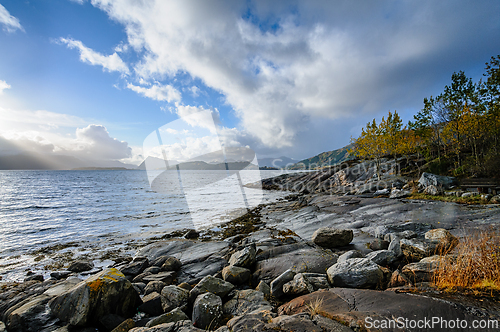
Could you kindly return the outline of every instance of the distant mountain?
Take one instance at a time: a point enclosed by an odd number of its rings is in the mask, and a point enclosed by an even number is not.
[[[137,166],[122,163],[118,161],[92,160],[88,160],[84,161],[74,157],[65,155],[45,155],[37,153],[21,153],[23,154],[11,155],[0,155],[0,170],[70,170],[78,168],[101,167],[121,167],[131,169]]]
[[[298,162],[298,160],[297,160],[283,156],[276,158],[260,158],[258,159],[259,165],[260,167],[279,168],[283,168],[287,166],[292,165]]]
[[[181,163],[173,162],[169,163],[168,169],[177,169],[177,165],[180,170],[226,170],[226,163],[209,163],[202,161],[190,161],[188,162]],[[166,169],[166,165],[164,160],[159,158],[153,157],[147,157],[147,159],[137,167],[137,169],[146,170],[146,164],[149,170],[159,170]],[[258,169],[256,166],[248,162],[228,162],[227,166],[229,170]]]
[[[137,169],[142,170],[146,170],[146,165],[150,170],[154,170],[165,169],[166,167],[166,163],[164,159],[148,156],[137,168]],[[175,161],[171,162],[170,160],[169,165],[177,164],[179,162]]]
[[[335,150],[322,153],[310,158],[301,161],[287,168],[292,170],[305,169],[310,169],[314,168],[334,165],[350,159],[348,152],[348,149],[352,148],[352,145],[348,145],[348,146]]]

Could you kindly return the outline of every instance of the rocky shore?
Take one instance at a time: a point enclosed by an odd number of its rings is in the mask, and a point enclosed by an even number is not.
[[[169,331],[330,331],[429,331],[428,327],[411,326],[413,321],[437,317],[447,321],[500,320],[500,305],[492,299],[449,295],[434,288],[431,283],[432,273],[440,265],[441,253],[451,253],[465,233],[481,227],[498,227],[500,212],[498,205],[467,206],[453,203],[404,199],[409,188],[408,180],[392,175],[390,164],[381,179],[367,166],[361,173],[350,167],[342,170],[289,175],[262,182],[265,187],[290,190],[298,192],[278,202],[262,206],[216,230],[176,232],[169,239],[157,241],[139,249],[135,255],[98,271],[91,261],[74,261],[65,270],[53,271],[50,280],[34,273],[21,283],[0,283],[0,331]],[[453,179],[426,176],[422,181],[421,190],[453,191]],[[84,271],[93,271],[87,279],[81,280],[75,276]],[[499,330],[494,327],[481,330],[488,331]]]

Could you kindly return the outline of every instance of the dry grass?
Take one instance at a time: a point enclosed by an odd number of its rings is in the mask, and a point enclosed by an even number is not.
[[[319,314],[320,314],[323,304],[323,298],[316,298],[315,300],[311,302],[306,304],[307,308],[308,309],[311,316],[313,316]]]
[[[434,200],[448,202],[453,202],[461,204],[475,205],[488,204],[494,204],[486,200],[483,200],[480,195],[473,196],[469,197],[458,197],[450,195],[446,196],[441,195],[437,196],[430,195],[423,193],[414,192],[407,198],[412,199]]]
[[[477,233],[464,237],[456,248],[453,255],[443,256],[438,269],[434,275],[434,282],[438,288],[451,292],[461,291],[466,293],[481,294],[490,293],[491,296],[500,294],[500,231],[492,228],[490,230]]]

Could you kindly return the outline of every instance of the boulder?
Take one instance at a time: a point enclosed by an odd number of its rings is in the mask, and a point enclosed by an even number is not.
[[[189,296],[192,300],[199,296],[198,295],[209,292],[218,296],[222,298],[226,296],[230,292],[234,289],[234,285],[221,279],[214,277],[210,276],[206,276],[191,290]]]
[[[384,275],[383,272],[379,266],[368,258],[353,258],[341,263],[337,263],[330,267],[327,271],[328,278],[331,285],[335,287],[369,288],[374,288],[378,286],[382,283]]]
[[[369,248],[374,251],[388,249],[389,243],[388,241],[380,239],[375,239],[369,244]]]
[[[390,242],[388,249],[388,250],[392,251],[397,259],[401,258],[403,255],[403,254],[400,243],[400,239],[396,237]]]
[[[187,239],[195,239],[199,237],[199,232],[193,229],[189,229],[184,235],[183,237]]]
[[[222,270],[222,276],[224,280],[234,285],[238,285],[246,283],[250,278],[251,276],[251,271],[248,269],[236,266],[229,265]]]
[[[160,294],[156,292],[152,292],[142,298],[143,303],[138,307],[139,311],[143,312],[151,316],[155,316],[160,315],[165,311],[162,308],[162,302],[161,300],[162,298]]]
[[[418,262],[405,265],[402,269],[402,273],[413,283],[422,282],[426,282],[431,281],[432,275],[439,267],[441,257],[437,255],[433,256],[424,258]]]
[[[362,258],[364,257],[362,253],[358,250],[350,250],[339,256],[337,262],[342,262],[352,258]]]
[[[255,244],[251,244],[243,249],[231,255],[231,257],[229,260],[229,264],[232,265],[241,267],[248,268],[255,264],[256,258],[256,249]]]
[[[141,302],[140,297],[132,285],[121,272],[116,269],[112,268],[103,271],[85,280],[66,292],[54,298],[49,302],[49,306],[53,315],[63,321],[72,325],[81,326],[98,321],[101,317],[112,313],[127,317],[135,313],[136,309]]]
[[[293,280],[292,280],[288,282],[283,285],[283,292],[284,294],[293,295],[302,295],[310,293],[314,291],[314,287],[313,286],[309,281],[302,273],[299,273],[294,276]]]
[[[214,294],[210,293],[205,293],[198,295],[193,305],[192,321],[194,326],[201,329],[215,329],[218,325],[223,313],[222,308],[222,301],[220,297]]]
[[[405,274],[404,274],[399,270],[395,270],[392,274],[387,287],[390,288],[400,287],[402,286],[411,285],[411,283],[410,278],[409,280]]]
[[[182,264],[180,260],[174,257],[168,257],[164,262],[161,267],[162,270],[165,271],[179,271],[182,266]]]
[[[174,285],[170,285],[163,288],[161,292],[161,301],[162,307],[164,312],[168,312],[178,307],[184,310],[186,309],[189,296],[189,291]]]
[[[262,292],[254,290],[243,290],[241,291],[237,291],[235,295],[228,301],[223,305],[223,310],[224,314],[235,316],[239,316],[258,310],[272,310],[273,308],[269,302],[265,300],[265,296]]]
[[[377,250],[379,251],[374,251],[367,254],[366,257],[368,259],[379,265],[383,266],[392,264],[397,258],[394,252],[390,250]]]
[[[257,261],[253,277],[254,285],[262,280],[269,284],[275,279],[289,269],[296,273],[302,273],[306,272],[317,273],[326,273],[326,268],[337,262],[338,256],[328,249],[312,248],[307,243],[297,243],[275,247],[265,250],[257,256]]]
[[[307,273],[302,273],[302,274],[314,288],[314,291],[321,289],[329,288],[330,286],[328,282],[327,274]]]
[[[159,267],[155,266],[151,266],[147,268],[146,268],[143,273],[147,273],[148,275],[152,274],[156,274],[161,272],[163,270]]]
[[[426,188],[429,186],[434,186],[438,188],[447,189],[448,189],[456,183],[456,178],[452,177],[445,176],[441,176],[429,173],[423,172],[418,182],[419,186],[422,188]]]
[[[442,190],[439,188],[433,185],[430,185],[426,187],[425,186],[424,193],[429,195],[436,196],[442,194]]]
[[[162,324],[176,322],[180,321],[189,320],[189,318],[180,308],[176,308],[172,310],[159,316],[152,319],[146,324],[146,327],[153,327]]]
[[[35,332],[40,331],[45,324],[51,319],[50,315],[46,310],[46,305],[50,298],[49,296],[43,294],[28,300],[23,304],[11,312],[6,312],[6,323],[8,331],[21,332]]]
[[[93,269],[95,267],[94,266],[93,262],[86,260],[75,260],[68,268],[67,267],[68,271],[79,273],[80,272],[89,271]]]
[[[148,260],[146,259],[140,259],[142,260],[137,260],[130,263],[119,269],[125,275],[134,277],[138,275],[144,271],[149,265]]]
[[[271,295],[277,298],[281,297],[283,294],[283,285],[294,279],[295,273],[290,269],[283,273],[271,282],[270,286],[271,290]]]
[[[151,281],[145,286],[144,291],[144,295],[147,295],[153,292],[161,293],[162,289],[166,286],[168,285],[161,281]]]
[[[412,239],[401,239],[400,242],[401,249],[406,260],[410,262],[417,262],[426,257],[431,256],[435,254],[438,243],[425,239],[414,238]]]
[[[53,278],[59,280],[67,278],[71,273],[71,271],[53,271],[55,272],[51,272],[50,275]]]
[[[256,290],[261,292],[263,293],[265,298],[269,298],[269,297],[271,294],[271,289],[269,285],[265,282],[264,281],[260,281],[256,288]]]
[[[458,245],[459,241],[455,236],[451,234],[448,230],[440,228],[441,229],[434,229],[429,231],[425,233],[425,239],[429,240],[433,242],[437,242],[436,253],[441,254],[445,254],[454,249]]]
[[[411,195],[411,190],[393,188],[391,191],[389,198],[392,199],[404,198]]]
[[[345,229],[337,229],[330,227],[322,227],[315,231],[312,237],[312,241],[316,244],[322,247],[327,248],[333,248],[345,246],[349,244],[353,239],[353,231]]]

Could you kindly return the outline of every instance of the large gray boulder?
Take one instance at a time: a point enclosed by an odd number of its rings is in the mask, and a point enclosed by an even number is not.
[[[345,246],[349,244],[353,239],[353,231],[345,229],[338,229],[330,227],[322,227],[315,231],[312,237],[312,241],[316,244],[322,247],[327,248],[333,248]]]
[[[234,289],[234,285],[219,278],[214,277],[210,276],[206,276],[191,290],[189,297],[193,300],[201,294],[209,292],[216,295],[221,297],[225,297],[230,292]]]
[[[82,326],[93,322],[97,322],[100,318],[108,314],[116,314],[126,317],[133,315],[141,301],[140,297],[132,285],[122,273],[116,269],[112,268],[103,271],[85,280],[66,292],[52,299],[48,304],[53,315],[62,321],[77,326]]]
[[[187,306],[189,295],[189,291],[174,285],[170,285],[163,288],[161,292],[161,301],[162,307],[164,312],[169,312],[175,308],[179,307],[184,310]]]
[[[248,268],[255,264],[256,258],[256,251],[255,244],[252,244],[237,252],[233,254],[229,260],[229,264],[232,265],[245,268]]]
[[[377,250],[379,251],[374,251],[367,254],[365,258],[369,259],[375,263],[382,266],[389,265],[396,261],[397,258],[395,253],[393,251],[389,250]]]
[[[415,282],[426,282],[431,281],[432,276],[434,272],[438,270],[441,260],[441,256],[436,255],[434,256],[424,258],[418,262],[405,265],[402,270],[402,272],[410,281]]]
[[[222,276],[224,280],[235,285],[243,284],[247,282],[250,278],[251,276],[251,272],[249,269],[236,266],[229,265],[222,270]]]
[[[426,257],[432,256],[437,253],[437,249],[439,242],[436,242],[425,239],[414,238],[412,239],[401,239],[400,244],[402,252],[406,260],[410,262],[417,262]]]
[[[48,295],[42,294],[31,299],[21,306],[9,313],[6,320],[8,331],[23,332],[25,331],[30,332],[36,332],[41,330],[43,325],[51,319],[50,315],[46,310],[46,305],[50,298]]]
[[[447,189],[448,189],[453,185],[456,183],[456,178],[452,177],[435,175],[435,174],[423,172],[418,182],[420,187],[425,189],[426,188],[430,186],[434,186],[438,188]]]
[[[228,315],[237,316],[243,315],[257,310],[272,310],[273,308],[269,302],[265,300],[265,296],[262,292],[250,289],[248,290],[237,291],[235,295],[228,301],[224,304],[223,308],[223,312]]]
[[[193,312],[192,317],[193,325],[198,328],[203,329],[215,329],[218,325],[223,313],[222,308],[222,301],[220,297],[211,293],[205,293],[199,295],[196,299],[193,305]]]
[[[442,228],[434,229],[429,231],[425,233],[425,239],[429,240],[436,243],[436,253],[440,254],[444,254],[454,249],[458,244],[459,240],[447,230]]]
[[[381,284],[384,275],[382,270],[379,265],[367,258],[354,258],[343,262],[337,263],[330,267],[327,271],[329,282],[335,287],[367,288],[374,288]]]

